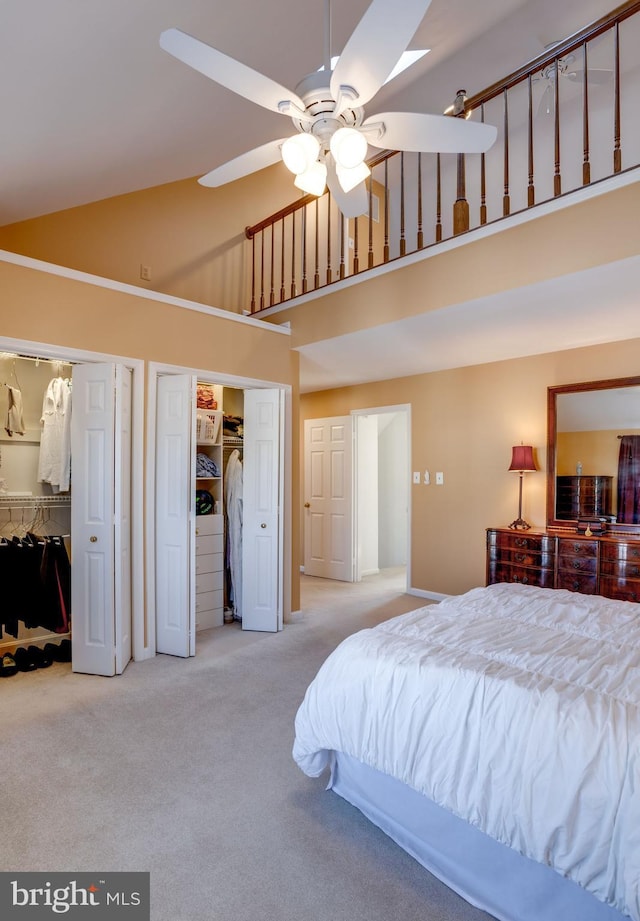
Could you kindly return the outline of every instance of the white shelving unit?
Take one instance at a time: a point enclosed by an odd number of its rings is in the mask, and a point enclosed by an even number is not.
[[[222,442],[223,428],[222,387],[214,386],[212,390],[217,404],[217,409],[196,408],[196,453],[207,458],[204,462],[196,456],[196,490],[204,490],[212,496],[212,507],[210,512],[196,515],[196,629],[201,630],[224,624],[224,535],[223,512],[223,463]],[[202,476],[204,466],[216,467]]]

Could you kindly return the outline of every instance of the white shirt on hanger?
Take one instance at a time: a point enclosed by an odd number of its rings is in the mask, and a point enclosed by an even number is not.
[[[69,490],[70,482],[71,447],[70,442],[71,408],[71,380],[59,377],[51,380],[45,393],[41,420],[42,430],[38,470],[38,481],[51,484],[55,492]]]

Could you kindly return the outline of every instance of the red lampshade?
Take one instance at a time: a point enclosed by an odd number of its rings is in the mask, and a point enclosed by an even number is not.
[[[533,447],[529,445],[518,445],[512,447],[512,455],[511,464],[508,470],[517,472],[528,471],[536,471],[537,469],[533,456]]]

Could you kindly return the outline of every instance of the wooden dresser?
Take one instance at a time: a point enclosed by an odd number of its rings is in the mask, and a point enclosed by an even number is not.
[[[556,513],[558,518],[574,520],[586,517],[607,517],[612,515],[612,492],[613,476],[557,476],[556,481]]]
[[[492,528],[487,530],[487,584],[499,582],[516,582],[544,587],[564,589],[640,603],[640,536],[611,535],[591,536],[561,531],[519,531],[506,528]]]

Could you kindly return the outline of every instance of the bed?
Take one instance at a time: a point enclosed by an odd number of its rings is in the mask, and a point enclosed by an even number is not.
[[[570,592],[515,584],[495,584],[427,606],[348,637],[328,658],[307,690],[296,717],[293,756],[300,768],[311,777],[330,771],[329,786],[359,809],[437,876],[471,902],[503,921],[640,921],[640,605]]]

